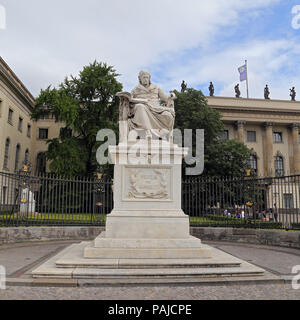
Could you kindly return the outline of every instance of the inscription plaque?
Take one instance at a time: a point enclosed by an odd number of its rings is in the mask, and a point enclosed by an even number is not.
[[[126,183],[124,184],[125,188],[123,195],[123,199],[132,200],[136,199],[136,200],[140,199],[144,200],[151,199],[171,200],[171,168],[158,168],[136,167],[132,168],[126,167],[125,170],[125,177]]]

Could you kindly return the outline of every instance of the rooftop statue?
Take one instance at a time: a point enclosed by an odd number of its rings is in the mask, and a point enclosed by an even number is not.
[[[187,87],[187,82],[186,84],[184,80],[183,79],[181,86],[181,93],[184,93],[186,91]]]
[[[237,84],[234,88],[235,90],[236,98],[240,98],[241,93],[239,88],[239,84]]]
[[[269,94],[270,96],[270,92],[269,89],[267,84],[264,90],[264,98],[266,99],[270,99]]]
[[[295,87],[291,87],[293,88],[291,89],[290,90],[291,101],[297,101],[295,100],[296,94]]]
[[[209,90],[211,98],[213,95],[214,97],[214,86],[212,82],[210,82]]]
[[[173,130],[175,117],[174,102],[176,96],[173,92],[168,96],[155,84],[151,83],[151,74],[147,71],[141,71],[139,74],[139,84],[131,93],[123,92],[116,94],[121,98],[120,105],[120,141],[127,140],[129,132],[133,130],[138,131],[144,131],[146,140],[154,136],[165,139],[168,135],[171,140]],[[163,100],[164,104],[161,103]]]

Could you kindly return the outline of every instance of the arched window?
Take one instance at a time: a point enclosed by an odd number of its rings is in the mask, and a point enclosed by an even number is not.
[[[256,175],[257,173],[257,156],[255,155],[251,155],[250,158],[250,167],[251,171],[253,171]]]
[[[36,174],[46,173],[46,157],[44,153],[40,153],[37,155],[36,168]]]
[[[275,156],[275,161],[274,165],[275,169],[275,175],[276,177],[280,176],[284,176],[284,166],[283,157],[279,155]]]
[[[19,167],[20,150],[20,145],[19,143],[16,147],[15,163],[15,172],[18,171]]]
[[[8,164],[9,152],[10,144],[10,140],[8,137],[6,140],[5,147],[4,160],[3,169],[8,170]]]
[[[25,159],[24,160],[26,164],[29,160],[29,151],[30,150],[26,149],[25,154]]]

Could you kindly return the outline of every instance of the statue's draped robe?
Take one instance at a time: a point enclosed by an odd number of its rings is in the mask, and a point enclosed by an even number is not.
[[[131,110],[131,116],[128,121],[129,126],[129,130],[137,129],[149,130],[156,135],[165,134],[173,130],[174,122],[174,111],[168,111],[165,107],[160,105],[159,98],[163,101],[168,101],[168,96],[156,85],[152,83],[149,87],[145,87],[142,85],[138,85],[132,92],[133,98],[147,99],[149,101],[147,103],[143,103],[135,104]]]

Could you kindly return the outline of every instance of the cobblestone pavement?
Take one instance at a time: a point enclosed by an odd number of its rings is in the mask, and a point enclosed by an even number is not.
[[[300,300],[300,290],[293,290],[290,284],[275,284],[271,285],[241,285],[225,286],[176,286],[118,287],[76,288],[26,287],[9,287],[5,290],[0,291],[0,300],[79,300],[170,300],[261,300]]]
[[[5,290],[0,290],[0,300],[115,300],[227,300],[300,300],[300,290],[294,290],[290,283],[283,284],[273,284],[247,284],[240,285],[236,284],[216,285],[197,284],[177,285],[145,285],[141,284],[137,285],[120,285],[92,287],[37,287],[15,286],[9,287]],[[205,242],[208,244],[216,247],[242,259],[246,260],[263,268],[277,276],[291,276],[291,268],[295,265],[300,265],[300,250],[296,249],[261,246],[245,244],[222,242]],[[0,246],[0,264],[6,267],[8,277],[18,278],[29,277],[30,270],[36,263],[40,263],[72,243],[71,241],[59,241],[57,242],[33,243],[26,243],[6,245]]]

